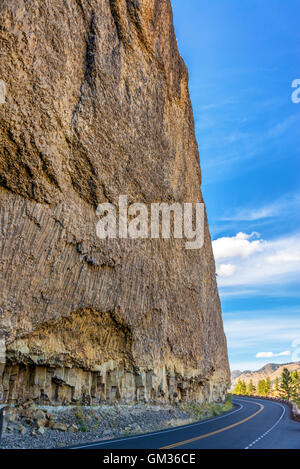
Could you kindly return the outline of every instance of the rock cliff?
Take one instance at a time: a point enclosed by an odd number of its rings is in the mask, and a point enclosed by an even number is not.
[[[2,0],[0,6],[0,75],[1,83],[0,122],[0,221],[1,225],[0,266],[0,338],[3,350],[0,366],[0,401],[12,402],[30,398],[42,403],[93,403],[118,400],[130,401],[222,400],[229,383],[229,369],[210,237],[206,217],[204,247],[198,251],[185,249],[184,239],[101,240],[96,235],[96,206],[103,202],[118,203],[119,194],[126,194],[129,202],[202,202],[200,167],[188,86],[188,72],[177,48],[170,0]]]

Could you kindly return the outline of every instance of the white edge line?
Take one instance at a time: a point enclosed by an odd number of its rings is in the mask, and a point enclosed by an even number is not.
[[[283,411],[280,417],[275,423],[272,427],[267,430],[255,440],[245,447],[244,449],[248,449],[253,446],[260,440],[262,439],[274,429],[279,423],[282,419],[285,414],[286,410],[284,406],[282,404],[272,401],[268,401],[276,405],[281,407],[283,410]],[[254,401],[243,399],[243,400],[247,402],[251,402],[255,403],[255,401]]]
[[[172,429],[165,430],[149,433],[116,439],[97,442],[85,445],[76,446],[65,448],[66,449],[79,449],[88,448],[96,446],[105,445],[115,443],[122,441],[137,439],[155,435],[168,433],[171,432],[178,431],[178,429],[190,428],[196,426],[206,424],[206,423],[218,420],[233,414],[242,410],[244,406],[241,404],[235,404],[241,407],[233,411],[224,415],[210,419],[204,420],[204,421],[186,425],[176,427]]]

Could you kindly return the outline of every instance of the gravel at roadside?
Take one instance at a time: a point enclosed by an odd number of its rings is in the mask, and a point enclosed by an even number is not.
[[[200,408],[194,405],[189,406],[153,405],[140,404],[136,405],[105,405],[89,407],[85,406],[64,407],[38,406],[31,402],[16,407],[11,406],[6,408],[6,427],[0,444],[0,448],[7,449],[20,449],[61,448],[67,446],[89,442],[108,439],[161,430],[167,428],[191,423],[196,420],[206,418],[230,409],[223,405],[217,404]]]

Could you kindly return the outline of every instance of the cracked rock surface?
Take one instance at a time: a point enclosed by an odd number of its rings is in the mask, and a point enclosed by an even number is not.
[[[40,404],[92,404],[104,402],[174,402],[188,400],[205,401],[222,400],[229,384],[229,369],[210,237],[206,216],[204,247],[199,250],[187,250],[182,239],[100,240],[96,235],[96,205],[106,202],[118,204],[119,195],[127,195],[129,203],[142,202],[148,205],[154,202],[202,202],[200,165],[188,88],[188,71],[178,51],[169,0],[2,0],[0,6],[0,77],[2,81],[0,109],[0,327],[2,347],[0,369],[0,401],[13,403],[30,398]]]

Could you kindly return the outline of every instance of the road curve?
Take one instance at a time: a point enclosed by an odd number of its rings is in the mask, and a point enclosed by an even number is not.
[[[300,423],[292,421],[290,415],[290,408],[286,405],[272,401],[248,398],[233,398],[235,408],[226,414],[201,422],[152,433],[74,446],[70,449],[253,449],[300,449]]]

